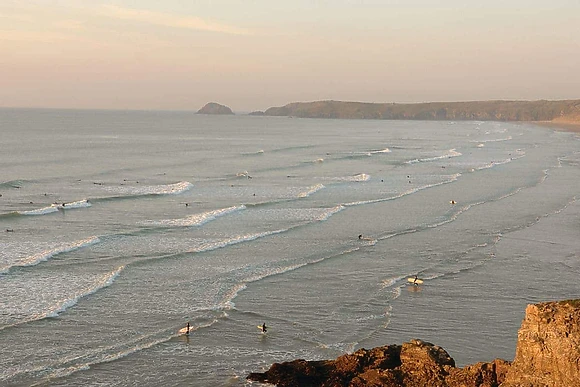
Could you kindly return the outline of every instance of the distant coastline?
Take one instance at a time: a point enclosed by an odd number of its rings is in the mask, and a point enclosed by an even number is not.
[[[545,100],[533,101],[500,101],[439,102],[407,104],[389,103],[371,103],[336,101],[295,102],[279,107],[272,107],[263,112],[259,111],[250,113],[250,115],[279,116],[306,118],[351,119],[419,120],[492,121],[531,122],[576,131],[580,125],[580,99],[552,101]]]

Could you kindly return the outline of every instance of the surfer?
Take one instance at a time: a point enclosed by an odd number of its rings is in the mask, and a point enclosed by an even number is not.
[[[418,281],[418,276],[416,275],[415,274],[413,282],[414,286],[418,286],[417,279]]]
[[[267,328],[265,323],[264,322],[261,328],[263,333],[266,333],[267,332]]]
[[[186,335],[189,335],[190,331],[190,324],[188,320],[186,328]]]
[[[362,240],[363,236],[361,233],[358,237],[359,240]]]

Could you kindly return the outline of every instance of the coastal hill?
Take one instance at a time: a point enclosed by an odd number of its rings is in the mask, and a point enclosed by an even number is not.
[[[234,114],[232,110],[228,107],[214,102],[209,102],[199,110],[198,109],[197,114],[201,114],[222,115],[232,115]]]
[[[388,103],[372,103],[333,101],[299,102],[291,103],[281,107],[271,107],[262,113],[267,116],[289,116],[305,118],[363,119],[442,120],[521,121],[550,122],[580,124],[580,100],[570,100],[550,101],[546,100],[532,101],[499,101],[447,102],[439,102],[408,104]]]
[[[338,386],[363,387],[545,387],[580,386],[580,303],[580,299],[567,301],[542,303],[528,306],[519,332],[515,358],[513,362],[497,359],[491,362],[482,362],[460,368],[456,367],[453,359],[443,348],[417,339],[401,345],[390,345],[367,350],[363,348],[353,353],[340,356],[336,360],[308,361],[300,359],[284,363],[275,363],[265,373],[253,373],[248,376],[248,380],[274,384],[279,387],[333,387]]]

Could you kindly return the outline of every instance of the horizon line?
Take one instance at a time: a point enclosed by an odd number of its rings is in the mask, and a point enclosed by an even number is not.
[[[493,102],[542,102],[540,101],[553,102],[580,101],[580,98],[574,98],[570,99],[497,99],[475,100],[433,101],[411,102],[370,102],[343,100],[325,99],[321,100],[299,101],[289,102],[283,105],[277,106],[269,106],[266,110],[273,107],[283,107],[291,104],[302,103],[331,102],[352,103],[356,103],[376,105],[386,104],[407,105],[415,105],[437,103],[470,103]],[[231,109],[230,106],[218,102],[210,101],[201,107],[196,109],[190,109],[178,108],[174,109],[168,108],[115,108],[83,107],[57,107],[35,106],[0,106],[0,109],[8,109],[23,110],[27,109],[46,110],[67,110],[90,111],[129,111],[174,112],[197,112],[206,105],[213,102]],[[239,111],[232,109],[233,113],[240,113],[265,112],[265,110],[243,110]]]

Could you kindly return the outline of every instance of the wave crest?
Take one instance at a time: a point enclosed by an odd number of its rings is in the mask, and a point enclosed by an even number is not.
[[[200,226],[204,224],[226,215],[246,209],[246,206],[242,205],[238,206],[234,206],[226,208],[209,211],[189,216],[185,218],[179,219],[173,219],[157,221],[153,221],[147,222],[147,224],[163,226],[170,227],[187,227]]]
[[[165,185],[142,186],[140,187],[132,186],[108,187],[108,190],[123,194],[140,196],[143,195],[173,195],[180,194],[189,190],[193,187],[192,183],[186,181],[182,181],[177,183]]]
[[[93,245],[100,242],[100,240],[97,236],[77,241],[66,243],[51,249],[45,250],[41,252],[28,256],[13,263],[0,268],[0,273],[7,273],[11,268],[18,267],[24,267],[37,265],[41,262],[46,261],[59,254],[70,252],[76,250]]]

